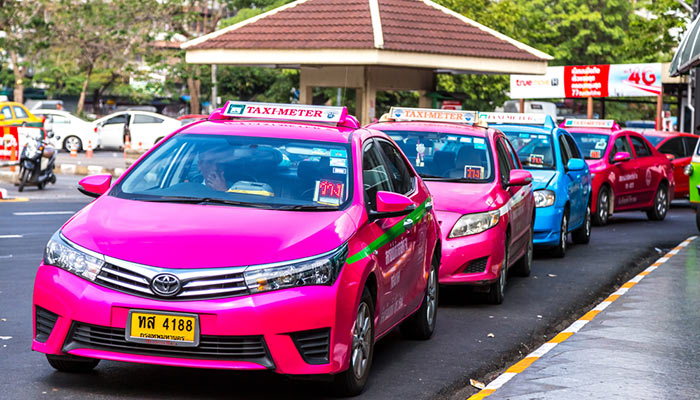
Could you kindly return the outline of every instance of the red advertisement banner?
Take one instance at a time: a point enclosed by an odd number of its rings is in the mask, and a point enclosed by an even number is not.
[[[591,65],[587,66],[569,66],[565,67],[564,78],[565,97],[570,98],[593,97],[608,97],[608,78],[610,65]]]

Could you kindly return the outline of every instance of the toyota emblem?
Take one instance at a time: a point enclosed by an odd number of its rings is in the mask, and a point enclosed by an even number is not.
[[[174,296],[179,292],[181,288],[181,284],[179,279],[175,275],[171,274],[159,274],[153,278],[151,284],[151,288],[153,292],[161,296],[168,297]]]

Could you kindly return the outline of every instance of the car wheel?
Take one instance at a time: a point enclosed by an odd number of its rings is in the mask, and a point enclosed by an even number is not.
[[[555,248],[553,255],[558,258],[565,257],[568,234],[568,210],[565,210],[563,215],[560,229],[559,242]]]
[[[354,396],[360,394],[366,385],[373,356],[374,344],[374,305],[369,290],[365,287],[358,307],[355,320],[352,331],[352,346],[350,350],[350,356],[349,369],[335,376],[335,386],[338,393],[343,396]]]
[[[587,207],[586,212],[584,219],[583,225],[579,228],[572,232],[572,238],[574,243],[581,244],[587,244],[590,242],[591,230],[591,210],[590,203]]]
[[[665,184],[661,183],[658,188],[655,195],[653,208],[647,211],[647,215],[650,220],[659,221],[663,220],[667,214],[669,201],[668,190]]]
[[[82,373],[91,371],[99,364],[100,360],[91,358],[68,356],[47,355],[46,357],[49,364],[55,369],[62,372],[77,373]]]
[[[519,276],[528,277],[531,273],[531,268],[534,250],[533,238],[534,236],[534,225],[530,226],[528,242],[526,253],[518,261],[516,265],[516,271]]]
[[[504,246],[504,258],[502,267],[499,275],[496,281],[490,285],[490,289],[488,295],[488,299],[489,303],[496,304],[501,304],[504,299],[504,295],[507,278],[507,271],[509,251],[509,236],[506,236],[506,240]]]
[[[403,337],[411,339],[426,340],[432,336],[436,322],[439,289],[438,280],[438,274],[439,262],[437,257],[433,257],[424,297],[421,307],[409,318],[401,324],[401,333]]]
[[[594,224],[600,226],[607,224],[609,218],[610,202],[611,202],[609,189],[605,186],[602,186],[598,194],[598,197],[596,205],[597,207],[596,213],[592,215]]]
[[[75,147],[77,152],[81,152],[82,150],[82,142],[79,137],[73,136],[69,136],[64,139],[63,146],[65,151],[69,152]]]

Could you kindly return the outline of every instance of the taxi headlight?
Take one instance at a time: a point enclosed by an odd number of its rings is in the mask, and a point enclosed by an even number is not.
[[[691,164],[689,164],[684,167],[684,174],[688,176],[692,176],[693,172],[693,165]]]
[[[456,223],[452,229],[448,237],[453,238],[477,234],[485,231],[491,228],[497,224],[500,218],[500,211],[496,210],[486,212],[469,214],[463,215]]]
[[[105,262],[102,256],[96,253],[90,251],[90,255],[87,250],[83,251],[77,247],[80,247],[69,242],[61,235],[60,231],[55,233],[46,246],[44,253],[44,264],[55,266],[82,277],[91,281],[95,280]]]
[[[556,197],[554,192],[550,190],[538,190],[533,192],[535,201],[535,205],[537,208],[544,207],[552,206],[555,202]]]
[[[310,285],[332,285],[338,276],[347,258],[349,247],[345,244],[330,252],[317,257],[305,259],[293,262],[272,265],[268,267],[254,267],[244,273],[247,286],[251,293],[256,293]]]

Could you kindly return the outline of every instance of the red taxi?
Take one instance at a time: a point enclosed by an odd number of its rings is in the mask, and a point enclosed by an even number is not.
[[[664,220],[675,190],[675,182],[672,163],[657,150],[639,133],[622,129],[612,120],[592,120],[574,119],[565,121],[559,126],[570,132],[583,152],[584,157],[590,168],[592,180],[592,211],[593,222],[598,225],[605,225],[613,212],[637,210],[645,211],[650,220]]]
[[[675,190],[675,198],[687,198],[689,195],[689,178],[684,172],[684,168],[690,164],[699,136],[694,134],[678,132],[652,131],[644,131],[643,134],[648,141],[660,152],[665,155],[671,160],[674,170],[674,177],[676,185]]]

